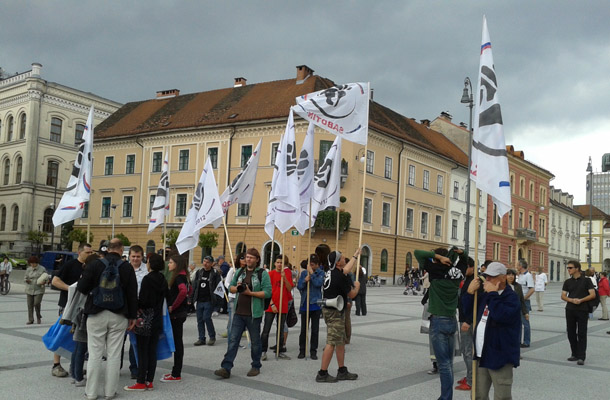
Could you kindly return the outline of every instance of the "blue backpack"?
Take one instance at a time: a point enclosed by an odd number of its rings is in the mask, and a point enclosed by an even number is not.
[[[109,310],[120,310],[124,305],[124,297],[123,290],[121,286],[119,270],[118,265],[115,263],[110,264],[108,260],[104,258],[100,259],[105,266],[100,278],[98,286],[92,291],[93,303],[97,307]]]

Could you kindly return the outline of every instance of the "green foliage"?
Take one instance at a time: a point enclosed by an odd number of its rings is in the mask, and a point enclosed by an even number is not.
[[[43,232],[36,230],[29,230],[27,234],[27,240],[31,241],[32,243],[39,244],[44,242],[44,241],[48,236],[47,232]]]
[[[74,220],[68,222],[61,225],[60,243],[62,249],[71,249],[72,243],[68,237],[68,236],[73,229],[74,224]]]
[[[89,236],[89,240],[87,240],[87,235],[86,230],[80,229],[72,229],[67,235],[67,245],[64,244],[64,248],[71,248],[73,242],[84,243],[91,243],[93,240],[93,235],[90,231]],[[63,236],[63,231],[61,235]],[[63,237],[62,241],[63,244]]]
[[[131,243],[129,239],[122,233],[119,233],[114,236],[119,239],[122,242],[123,246],[131,246]]]
[[[199,241],[198,243],[199,247],[203,248],[213,248],[217,246],[218,244],[218,239],[219,235],[217,233],[213,232],[206,232],[208,233],[203,233],[199,235]]]
[[[337,215],[335,210],[325,210],[319,212],[316,219],[314,227],[317,230],[336,230],[336,225]],[[342,231],[346,231],[350,227],[351,214],[348,212],[341,211],[339,215],[339,229]]]
[[[167,237],[166,239],[162,233],[161,238],[165,243],[165,246],[169,247],[174,248],[179,235],[179,231],[172,229],[167,232]]]

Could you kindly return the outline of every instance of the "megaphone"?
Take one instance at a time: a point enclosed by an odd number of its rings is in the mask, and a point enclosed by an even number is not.
[[[336,298],[332,299],[321,299],[317,301],[318,305],[337,309],[338,311],[342,311],[344,307],[344,301],[342,296],[337,296]]]

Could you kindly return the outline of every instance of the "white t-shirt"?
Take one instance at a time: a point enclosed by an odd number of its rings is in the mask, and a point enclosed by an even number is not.
[[[487,304],[486,306],[477,327],[475,342],[476,353],[478,357],[481,357],[484,343],[484,337],[485,333],[486,325],[489,315],[489,310]],[[499,290],[497,294],[502,294],[504,290]]]
[[[236,271],[236,268],[230,268],[225,278],[224,283],[225,286],[228,290],[233,279],[234,275]],[[229,289],[228,294],[229,299],[235,299],[236,295],[235,293],[231,293]]]
[[[534,279],[533,278],[532,274],[527,271],[526,270],[525,274],[520,274],[517,279],[518,283],[528,290],[535,287]],[[527,291],[525,289],[524,291],[524,296]]]
[[[537,274],[535,280],[535,291],[544,291],[547,283],[548,279],[546,274],[542,272]]]

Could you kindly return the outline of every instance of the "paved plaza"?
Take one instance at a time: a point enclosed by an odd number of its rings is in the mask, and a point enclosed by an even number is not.
[[[427,335],[419,334],[422,307],[419,296],[404,296],[400,287],[388,287],[369,288],[367,296],[368,315],[363,317],[352,315],[353,334],[351,344],[346,347],[346,364],[350,371],[360,374],[357,381],[320,384],[314,381],[321,361],[297,359],[299,324],[291,329],[287,344],[290,360],[276,360],[272,357],[264,362],[259,376],[252,378],[245,377],[250,365],[250,350],[240,349],[231,378],[223,381],[212,373],[220,364],[228,342],[218,335],[226,329],[226,315],[214,318],[218,336],[215,346],[192,346],[197,338],[195,316],[188,317],[184,330],[185,356],[182,383],[163,383],[157,380],[171,368],[171,360],[159,361],[154,391],[143,393],[122,391],[122,386],[133,383],[126,365],[121,372],[119,398],[174,399],[225,399],[229,398],[262,399],[296,398],[301,399],[341,398],[346,400],[369,399],[436,399],[440,393],[439,375],[427,375],[430,365]],[[544,312],[532,311],[532,346],[522,352],[522,365],[515,370],[513,392],[514,399],[579,399],[584,393],[588,398],[599,399],[608,398],[605,385],[610,377],[610,335],[605,334],[610,328],[608,321],[598,321],[601,311],[596,311],[594,320],[589,322],[588,355],[585,367],[565,360],[570,354],[565,331],[564,304],[560,299],[561,283],[551,283],[546,293]],[[14,284],[10,294],[0,297],[0,341],[2,348],[0,359],[1,399],[75,399],[83,397],[84,389],[70,384],[69,378],[51,377],[52,355],[44,347],[40,338],[56,320],[58,292],[48,290],[43,299],[43,325],[26,325],[27,309],[23,286],[16,283],[22,280],[23,271],[15,271],[11,277]],[[454,367],[456,381],[465,375],[465,367],[461,358],[456,357]],[[454,399],[470,399],[470,392],[455,391]],[[320,343],[325,343],[326,327],[321,322]],[[329,370],[334,376],[337,366],[334,359]],[[62,365],[67,369],[70,361],[62,359]]]

